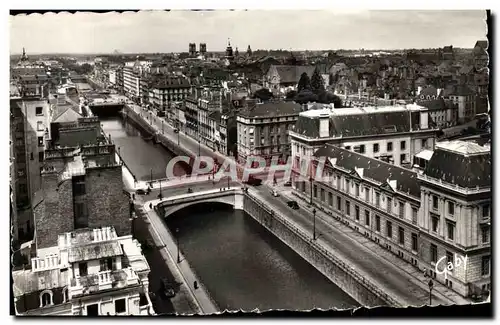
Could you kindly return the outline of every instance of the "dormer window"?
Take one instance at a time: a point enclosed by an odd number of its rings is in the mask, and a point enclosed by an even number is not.
[[[44,290],[40,295],[40,307],[44,307],[48,306],[53,305],[53,295],[52,291],[48,290]]]

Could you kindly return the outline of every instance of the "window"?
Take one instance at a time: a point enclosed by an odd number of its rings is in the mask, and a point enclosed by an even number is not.
[[[365,210],[365,224],[366,226],[370,226],[370,214],[369,210]]]
[[[325,192],[323,188],[321,188],[320,191],[320,199],[323,203],[325,200]]]
[[[438,208],[438,197],[435,195],[433,195],[432,200],[432,206],[434,210],[437,210]]]
[[[98,304],[94,304],[90,305],[87,305],[86,309],[87,311],[87,316],[99,316],[99,311]]]
[[[490,273],[490,256],[488,255],[489,256],[484,256],[482,257],[481,270],[481,275],[484,276],[489,275]]]
[[[88,272],[87,274],[87,264],[86,262],[82,262],[78,264],[79,268],[79,275],[82,276],[87,276]]]
[[[447,264],[450,263],[454,264],[453,263],[453,253],[452,253],[448,251],[446,251],[446,260]]]
[[[105,259],[101,259],[100,262],[100,271],[106,271],[113,270],[113,258],[107,258]]]
[[[482,206],[482,215],[484,219],[488,219],[490,216],[490,205],[488,204]]]
[[[488,227],[483,227],[481,230],[482,243],[485,244],[483,243],[488,243],[489,241],[489,231]]]
[[[38,156],[39,162],[43,162],[44,160],[44,152],[42,151],[38,153]]]
[[[369,188],[367,187],[364,188],[365,197],[365,201],[369,202]]]
[[[406,162],[406,154],[401,154],[400,157],[400,163],[402,164]]]
[[[37,131],[44,131],[45,129],[42,121],[38,121],[37,124]]]
[[[447,238],[451,240],[454,240],[455,224],[456,223],[448,221],[447,224]]]
[[[400,144],[400,149],[402,150],[406,150],[406,141],[401,141]]]
[[[431,223],[432,231],[434,232],[438,232],[439,218],[440,217],[434,214],[431,214]]]
[[[365,153],[365,145],[360,145],[359,148],[359,153],[363,153],[361,154]]]
[[[355,184],[355,193],[356,197],[359,197],[360,193],[360,188],[359,184]]]
[[[36,107],[36,115],[39,116],[43,115],[43,107]]]
[[[345,182],[345,186],[346,186],[345,190],[348,194],[350,191],[349,192],[350,188],[350,184],[349,179],[346,179]]]
[[[337,210],[339,210],[340,212],[341,208],[341,197],[337,196]]]
[[[42,147],[44,146],[44,142],[43,137],[38,137],[38,147]]]
[[[53,300],[53,295],[51,291],[47,290],[46,290],[42,292],[40,296],[40,307],[43,307],[48,306],[53,304],[52,298]]]
[[[386,224],[386,234],[388,238],[392,238],[392,223],[389,221],[387,221]]]
[[[350,202],[348,201],[346,201],[346,213],[349,217],[350,215]]]
[[[404,245],[405,235],[405,233],[404,228],[400,227],[399,227],[398,231],[399,239],[399,244],[400,244]]]
[[[378,208],[380,205],[380,193],[376,192],[375,195],[375,204]]]
[[[32,152],[30,152],[30,160],[34,160],[34,153]]]
[[[328,202],[330,203],[327,203],[331,206],[333,206],[333,195],[330,191],[328,194]]]
[[[430,247],[431,262],[432,262],[436,263],[437,261],[437,246],[435,244],[431,244]]]
[[[375,217],[376,221],[376,231],[380,232],[380,227],[381,229],[380,224],[380,216],[377,216]]]
[[[115,300],[115,312],[118,313],[122,313],[126,312],[126,301],[124,297],[123,299],[119,299]]]
[[[350,150],[351,148],[351,146],[345,146],[346,151],[347,150]]]
[[[393,150],[393,144],[392,142],[388,142],[387,145],[387,151],[389,151],[389,152]]]
[[[452,216],[454,215],[454,209],[455,205],[454,202],[449,201],[448,204],[448,214]]]
[[[317,195],[317,185],[313,185],[313,195],[316,199]]]
[[[387,197],[387,211],[388,213],[392,213],[392,198]]]
[[[413,207],[412,208],[412,222],[413,224],[417,224],[418,212],[417,208]]]
[[[417,251],[418,247],[418,239],[417,234],[413,233],[412,232],[411,238],[412,236],[412,249],[413,251]]]
[[[399,203],[399,216],[400,218],[404,218],[405,216],[405,203],[401,201]]]
[[[355,217],[356,221],[359,221],[360,217],[360,211],[359,206],[356,205],[355,208]]]
[[[374,153],[378,153],[380,149],[379,146],[379,145],[380,144],[376,143],[374,144],[373,145],[373,151]]]

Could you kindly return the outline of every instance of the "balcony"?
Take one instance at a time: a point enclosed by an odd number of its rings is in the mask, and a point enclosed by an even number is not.
[[[139,278],[133,269],[130,267],[125,269],[115,270],[108,270],[85,276],[78,276],[71,279],[69,289],[69,296],[71,297],[94,293],[98,291],[125,287],[131,285],[135,285],[139,284]]]

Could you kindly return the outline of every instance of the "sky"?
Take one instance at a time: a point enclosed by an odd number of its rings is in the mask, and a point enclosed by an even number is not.
[[[239,51],[246,51],[248,44],[253,50],[260,49],[307,50],[368,49],[434,48],[449,45],[472,48],[477,40],[487,38],[486,12],[478,10],[460,11],[373,11],[351,10],[270,10],[228,11],[224,10],[204,11],[175,10],[170,12],[160,11],[151,11],[116,13],[54,13],[10,16],[10,54],[21,53],[24,46],[28,54],[53,53],[111,53],[116,50],[123,53],[187,52],[189,42],[207,43],[207,51],[224,51],[229,38],[233,47],[238,47]]]

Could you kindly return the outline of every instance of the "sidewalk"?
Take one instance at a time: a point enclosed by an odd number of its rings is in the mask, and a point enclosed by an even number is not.
[[[166,248],[161,250],[164,259],[177,281],[184,284],[183,288],[192,298],[195,303],[200,314],[211,314],[218,313],[219,310],[207,291],[194,273],[188,262],[180,251],[180,263],[177,263],[177,246],[170,232],[155,210],[149,208],[150,203],[155,207],[161,200],[153,200],[145,203],[143,207],[151,226],[153,232],[151,233],[160,246]],[[198,289],[193,288],[195,280],[198,284]]]
[[[428,288],[427,283],[429,279],[425,277],[422,272],[405,261],[402,260],[390,252],[382,248],[376,243],[341,222],[334,219],[319,208],[317,206],[317,211],[316,216],[330,226],[342,231],[345,235],[358,242],[373,252],[377,256],[389,262],[408,275],[408,277],[411,283],[428,292]],[[472,301],[465,299],[455,292],[449,289],[438,282],[434,281],[433,295],[452,304],[470,304]],[[281,189],[280,194],[284,197],[290,200],[298,200],[303,202],[299,205],[312,214],[313,207],[309,205],[309,201],[297,195],[293,195],[292,190],[288,189]]]

